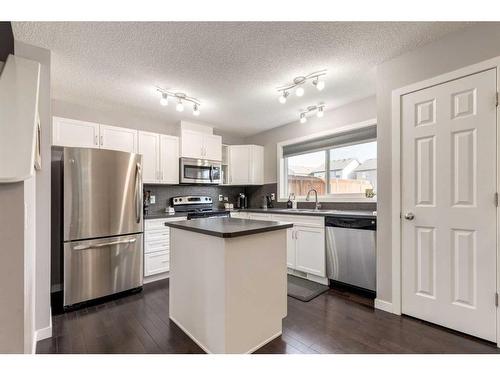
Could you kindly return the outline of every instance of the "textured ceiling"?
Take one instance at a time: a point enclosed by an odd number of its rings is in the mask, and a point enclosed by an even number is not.
[[[445,34],[465,27],[465,23],[417,22],[293,22],[289,23],[275,22],[160,22],[154,23],[93,22],[14,22],[13,26],[15,39],[52,50],[52,98],[105,110],[117,110],[124,109],[164,120],[171,123],[184,119],[195,119],[188,108],[182,113],[176,112],[173,105],[160,107],[156,85],[196,97],[202,100],[201,116],[195,120],[213,124],[218,129],[242,135],[249,135],[297,120],[299,111],[309,105],[324,101],[329,109],[375,94],[375,65],[437,39]],[[285,105],[278,103],[275,88],[286,83],[296,76],[325,68],[329,70],[325,89],[320,93],[311,85],[305,86],[306,92],[302,98],[291,96]]]

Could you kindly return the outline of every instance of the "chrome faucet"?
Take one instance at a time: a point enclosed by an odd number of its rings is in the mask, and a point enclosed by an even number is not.
[[[319,210],[321,206],[321,205],[318,201],[318,194],[316,189],[312,188],[308,191],[306,198],[306,201],[309,201],[310,199],[310,193],[313,192],[315,193],[315,210]]]

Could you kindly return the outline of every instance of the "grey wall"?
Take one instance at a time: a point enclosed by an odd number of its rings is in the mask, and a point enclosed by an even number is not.
[[[61,100],[52,99],[52,116],[64,117],[84,121],[94,122],[109,125],[123,127],[169,135],[176,135],[177,125],[174,123],[169,123],[154,117],[147,116],[147,114],[141,114],[121,108],[111,108],[108,110],[102,110]],[[243,143],[243,137],[233,134],[219,131],[215,128],[214,133],[223,137],[223,143],[232,144],[239,144]]]
[[[0,184],[0,305],[0,353],[24,353],[24,347],[24,222],[24,182],[6,184]]]
[[[450,34],[437,41],[404,55],[380,65],[377,70],[377,108],[378,130],[378,194],[377,273],[377,298],[387,301],[392,301],[391,246],[391,237],[392,233],[391,222],[391,161],[392,157],[391,150],[391,98],[392,90],[476,63],[493,57],[500,56],[500,23],[485,23],[477,25],[470,26],[458,32]]]
[[[324,118],[311,117],[306,124],[302,124],[298,121],[285,125],[245,138],[244,143],[262,145],[265,147],[264,154],[264,179],[265,183],[273,183],[277,182],[277,161],[276,157],[277,143],[283,141],[312,134],[323,131],[356,123],[375,118],[377,112],[375,95],[349,104],[341,107],[325,111]]]
[[[51,156],[50,152],[51,136],[51,117],[50,72],[51,54],[49,50],[29,45],[15,40],[15,55],[37,61],[41,64],[39,98],[39,112],[41,124],[41,151],[42,169],[36,173],[36,275],[35,326],[36,330],[48,327],[51,321],[50,310],[50,202],[51,198],[50,191]]]

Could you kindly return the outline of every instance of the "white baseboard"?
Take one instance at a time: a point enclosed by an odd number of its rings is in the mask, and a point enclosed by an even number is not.
[[[169,272],[164,272],[166,273],[163,273],[146,277],[143,280],[143,284],[147,284],[153,282],[169,278]]]
[[[50,307],[49,314],[49,326],[34,331],[33,335],[32,350],[32,354],[36,354],[36,345],[38,341],[52,337],[52,314],[51,309]]]
[[[391,302],[384,301],[379,299],[375,299],[374,304],[375,308],[381,310],[391,313],[393,313],[393,306]]]

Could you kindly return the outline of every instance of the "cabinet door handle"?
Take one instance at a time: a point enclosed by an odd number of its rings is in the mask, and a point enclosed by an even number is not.
[[[95,145],[98,145],[98,137],[99,136],[95,135]]]
[[[100,145],[103,146],[103,137],[101,134],[100,139]]]

